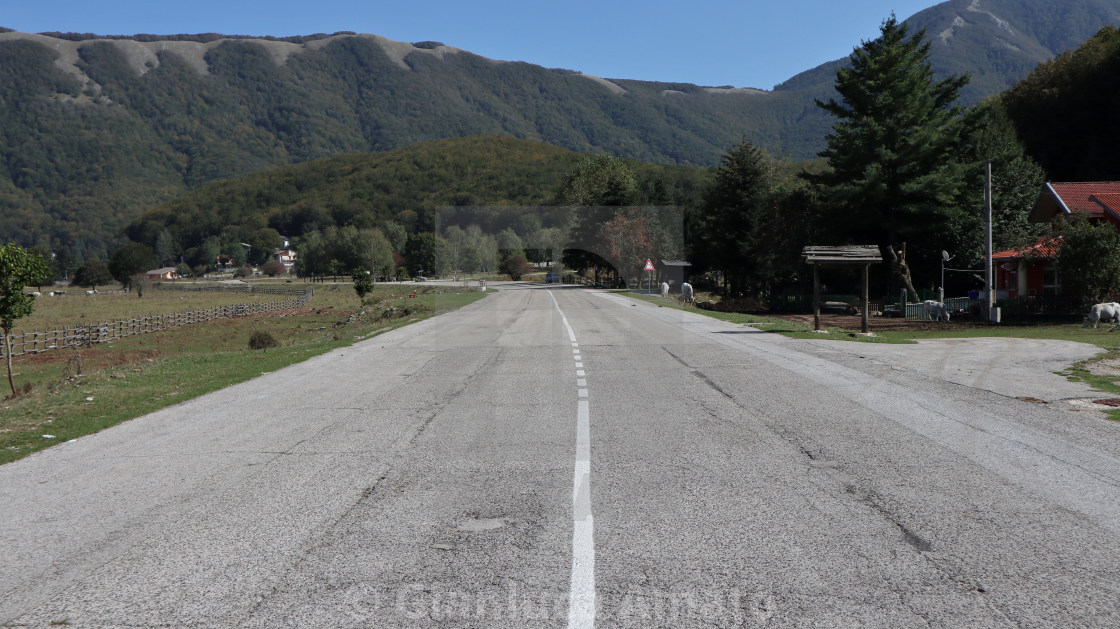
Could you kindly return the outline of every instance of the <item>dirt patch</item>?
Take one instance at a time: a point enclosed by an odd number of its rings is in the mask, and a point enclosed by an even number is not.
[[[1091,373],[1095,375],[1114,376],[1120,376],[1120,358],[1106,358],[1096,361],[1091,361],[1086,364],[1086,369]]]

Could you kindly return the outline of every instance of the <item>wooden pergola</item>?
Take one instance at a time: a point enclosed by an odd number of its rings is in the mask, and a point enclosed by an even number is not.
[[[868,334],[868,316],[869,302],[868,289],[870,264],[882,262],[882,255],[877,245],[852,245],[850,246],[807,246],[803,248],[802,255],[806,263],[813,267],[813,295],[814,329],[820,331],[820,285],[818,268],[822,266],[863,267],[862,284],[861,330],[864,334]]]

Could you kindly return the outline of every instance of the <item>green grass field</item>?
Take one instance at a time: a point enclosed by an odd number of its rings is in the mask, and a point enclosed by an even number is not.
[[[11,461],[63,441],[89,434],[144,414],[251,378],[413,322],[462,307],[489,294],[452,287],[380,285],[360,304],[351,284],[314,284],[315,296],[301,309],[251,317],[225,319],[132,337],[79,350],[69,349],[13,358],[17,388],[29,387],[27,393],[0,403],[0,463]],[[146,291],[143,299],[127,294],[87,296],[83,294],[36,300],[36,314],[18,321],[16,332],[147,314],[161,314],[257,300],[270,301],[283,296],[236,293],[162,293],[157,298],[157,291]],[[268,350],[249,349],[249,337],[255,332],[268,332],[280,345]],[[84,314],[90,318],[66,319],[72,314]],[[406,297],[415,288],[419,296],[415,300]],[[134,302],[145,302],[140,312],[135,310]],[[5,393],[11,393],[6,381],[0,381]],[[82,304],[59,304],[72,298]]]

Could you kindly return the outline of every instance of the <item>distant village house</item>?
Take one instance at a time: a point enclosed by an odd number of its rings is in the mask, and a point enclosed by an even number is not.
[[[153,281],[159,281],[176,279],[178,277],[177,272],[175,267],[166,267],[158,269],[152,270],[145,272],[145,279]]]

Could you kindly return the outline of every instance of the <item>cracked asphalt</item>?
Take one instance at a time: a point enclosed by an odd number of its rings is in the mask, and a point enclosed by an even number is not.
[[[1060,403],[1090,392],[1052,373],[1079,359],[1085,347],[935,343],[906,348],[790,339],[593,290],[513,285],[473,305],[59,446],[0,468],[0,625],[102,627],[568,627],[573,567],[573,463],[577,458],[577,403],[587,401],[590,430],[590,497],[594,523],[595,624],[604,627],[1116,627],[1120,618],[1120,424]],[[579,342],[574,351],[560,311]]]

